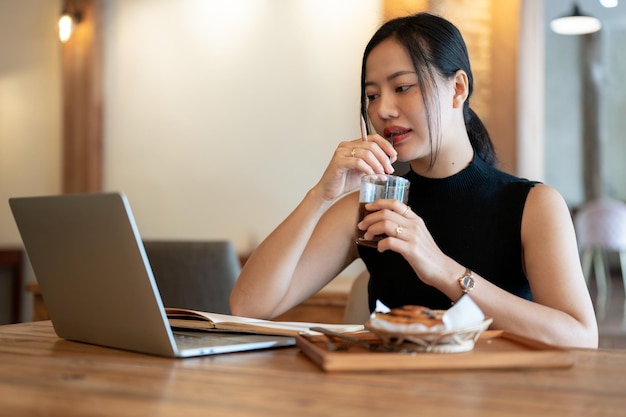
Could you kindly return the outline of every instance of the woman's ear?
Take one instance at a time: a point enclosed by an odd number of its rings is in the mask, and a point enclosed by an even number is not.
[[[462,107],[469,94],[469,86],[467,74],[462,70],[458,70],[455,74],[453,79],[454,83],[454,91],[453,104],[454,108],[458,108]]]

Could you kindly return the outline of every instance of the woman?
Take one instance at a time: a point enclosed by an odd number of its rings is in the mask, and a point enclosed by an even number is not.
[[[369,291],[370,310],[378,299],[391,308],[409,304],[445,309],[467,292],[493,322],[491,326],[558,345],[597,348],[598,332],[592,304],[581,270],[575,236],[568,208],[557,191],[545,185],[514,177],[496,169],[493,145],[482,123],[468,105],[474,84],[467,51],[460,32],[448,21],[433,15],[423,13],[389,21],[378,30],[365,49],[362,67],[362,114],[376,130],[365,140],[357,139],[340,143],[319,182],[310,190],[298,206],[256,250],[245,265],[230,298],[233,314],[271,319],[293,307],[318,291],[358,257],[362,257],[370,274]],[[358,193],[353,192],[364,174],[393,173],[392,161],[409,161],[411,170],[406,176],[411,182],[408,205],[392,200],[377,200],[366,207],[371,213],[357,225],[367,239],[386,233],[376,249],[356,245]]]

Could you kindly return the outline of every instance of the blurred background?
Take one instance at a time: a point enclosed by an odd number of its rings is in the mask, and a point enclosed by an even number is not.
[[[602,30],[591,35],[573,36],[554,34],[549,21],[572,11],[572,0],[143,0],[0,0],[0,250],[8,254],[0,269],[0,323],[17,321],[13,309],[19,296],[18,320],[30,320],[30,295],[11,281],[14,251],[21,251],[21,241],[7,203],[8,197],[79,192],[122,191],[129,197],[142,237],[152,239],[230,239],[245,257],[296,205],[319,178],[339,141],[358,138],[359,82],[362,51],[373,32],[387,18],[423,10],[441,14],[459,26],[469,46],[476,82],[472,105],[491,131],[504,171],[548,183],[561,191],[573,212],[588,199],[603,196],[626,200],[626,93],[622,77],[626,72],[626,56],[622,51],[626,36],[626,1],[606,9],[599,0],[576,1],[581,11],[600,19]],[[57,23],[63,11],[78,18],[69,41],[60,42]],[[35,281],[26,259],[20,259],[24,283]],[[345,273],[355,275],[360,265]]]

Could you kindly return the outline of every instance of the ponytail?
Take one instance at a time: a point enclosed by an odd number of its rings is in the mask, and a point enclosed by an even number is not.
[[[466,127],[470,142],[477,156],[479,157],[491,166],[496,166],[498,162],[496,153],[488,131],[478,116],[469,106],[466,101],[464,116]]]

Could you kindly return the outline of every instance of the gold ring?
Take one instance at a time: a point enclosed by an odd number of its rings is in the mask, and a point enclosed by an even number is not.
[[[396,229],[396,237],[397,237],[402,234],[403,230],[404,229],[400,226],[399,225]]]
[[[353,148],[351,152],[351,155],[354,159],[356,152],[356,148]]]
[[[405,210],[404,211],[401,215],[404,217],[410,210],[410,207],[407,205]]]

